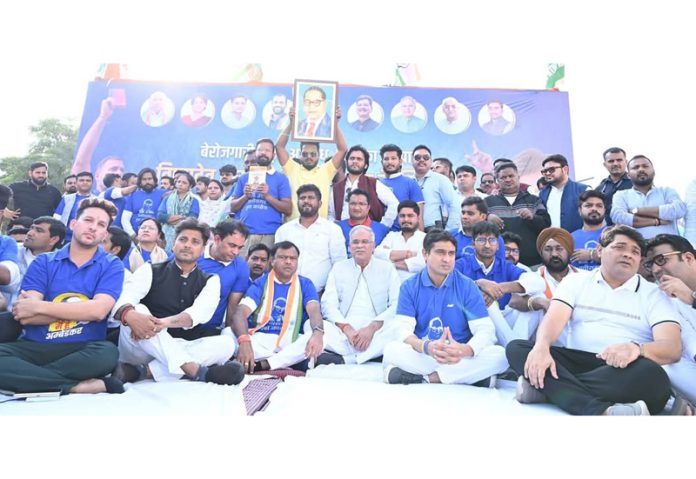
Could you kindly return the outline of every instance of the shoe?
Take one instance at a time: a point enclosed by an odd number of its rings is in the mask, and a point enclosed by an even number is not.
[[[497,375],[493,375],[489,377],[479,381],[473,384],[473,386],[486,388],[495,389],[497,382],[498,377]]]
[[[110,376],[116,378],[123,383],[133,383],[141,379],[141,371],[139,371],[137,367],[129,363],[119,362],[114,370]]]
[[[645,402],[641,400],[633,403],[618,403],[611,406],[606,410],[606,414],[610,416],[649,416],[650,413]]]
[[[516,393],[515,397],[517,401],[524,404],[543,403],[547,402],[547,399],[544,393],[533,387],[529,381],[524,376],[520,376],[517,381]]]
[[[389,366],[385,371],[385,382],[391,384],[419,384],[425,382],[425,378],[421,375],[410,373],[400,368],[393,366]]]
[[[117,378],[113,376],[102,378],[106,388],[106,392],[112,394],[121,394],[125,392],[124,386],[122,381]]]
[[[512,368],[508,368],[506,371],[499,375],[498,374],[498,379],[500,380],[517,381],[519,376]]]
[[[320,365],[339,364],[345,364],[345,360],[341,355],[331,352],[322,352],[317,358],[315,362],[315,367]]]
[[[222,365],[217,365],[209,366],[205,375],[205,381],[223,385],[237,385],[243,381],[245,374],[244,368],[241,363],[235,360],[236,361],[230,361]]]

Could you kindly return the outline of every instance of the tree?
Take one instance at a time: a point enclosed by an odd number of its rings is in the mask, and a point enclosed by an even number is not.
[[[0,159],[0,182],[7,185],[13,182],[27,179],[27,173],[31,164],[38,161],[45,161],[49,166],[49,180],[61,190],[63,178],[69,174],[75,153],[77,138],[77,128],[68,122],[54,118],[42,119],[37,125],[29,127],[34,139],[29,148],[28,154],[23,157],[7,157]]]

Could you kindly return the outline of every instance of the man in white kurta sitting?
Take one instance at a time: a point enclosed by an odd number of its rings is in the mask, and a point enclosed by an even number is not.
[[[419,272],[426,266],[422,254],[423,241],[425,233],[419,230],[420,207],[415,201],[409,200],[399,202],[397,218],[400,226],[400,231],[390,231],[374,251],[375,258],[389,260],[395,267],[402,282]]]
[[[399,277],[395,268],[390,262],[374,257],[375,244],[374,233],[368,226],[359,225],[350,230],[349,245],[352,257],[335,264],[329,274],[326,289],[321,301],[322,311],[325,318],[325,348],[327,352],[319,356],[316,364],[360,364],[382,355],[385,344],[398,339],[398,332],[396,328],[395,315],[400,285]]]

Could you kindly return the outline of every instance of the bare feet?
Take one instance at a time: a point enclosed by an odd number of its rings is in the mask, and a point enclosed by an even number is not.
[[[70,389],[70,393],[77,394],[96,394],[101,393],[107,391],[105,383],[102,379],[89,379],[82,381]]]

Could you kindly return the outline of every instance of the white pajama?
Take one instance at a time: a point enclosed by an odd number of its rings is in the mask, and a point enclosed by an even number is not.
[[[542,312],[538,311],[523,312],[507,307],[502,312],[495,303],[487,308],[489,315],[495,326],[497,340],[500,345],[505,346],[511,341],[517,339],[529,340],[533,338],[542,317]]]
[[[312,334],[299,334],[295,341],[287,345],[280,350],[276,352],[276,342],[279,335],[257,332],[250,336],[255,359],[257,361],[264,359],[268,361],[270,369],[279,369],[288,367],[296,364],[306,359],[305,352],[306,345]],[[309,325],[309,321],[307,321],[305,326]]]
[[[696,403],[696,362],[691,358],[683,356],[679,362],[662,366],[668,375],[673,388],[676,392],[685,397],[690,401]]]
[[[403,342],[391,342],[384,349],[383,362],[385,366],[392,365],[411,373],[427,376],[435,371],[443,384],[473,384],[495,374],[499,374],[507,370],[508,366],[504,348],[497,345],[487,346],[480,350],[476,356],[464,358],[455,364],[440,364],[432,357],[415,351],[411,346]]]
[[[399,325],[396,320],[392,319],[384,322],[382,327],[376,331],[368,347],[365,351],[360,351],[354,348],[350,343],[346,335],[334,324],[324,320],[325,335],[324,336],[324,349],[343,356],[346,364],[361,364],[383,355],[384,347],[390,342],[404,340],[404,335],[399,332]]]
[[[225,363],[234,355],[236,344],[233,335],[225,334],[217,336],[206,337],[191,341],[172,337],[165,329],[149,339],[137,340],[131,339],[131,329],[124,325],[120,327],[119,350],[120,361],[135,365],[148,364],[155,381],[173,381],[178,380],[185,374],[181,368],[183,364],[194,362],[203,366],[220,365]],[[135,308],[138,313],[150,314],[146,306],[139,304]]]

